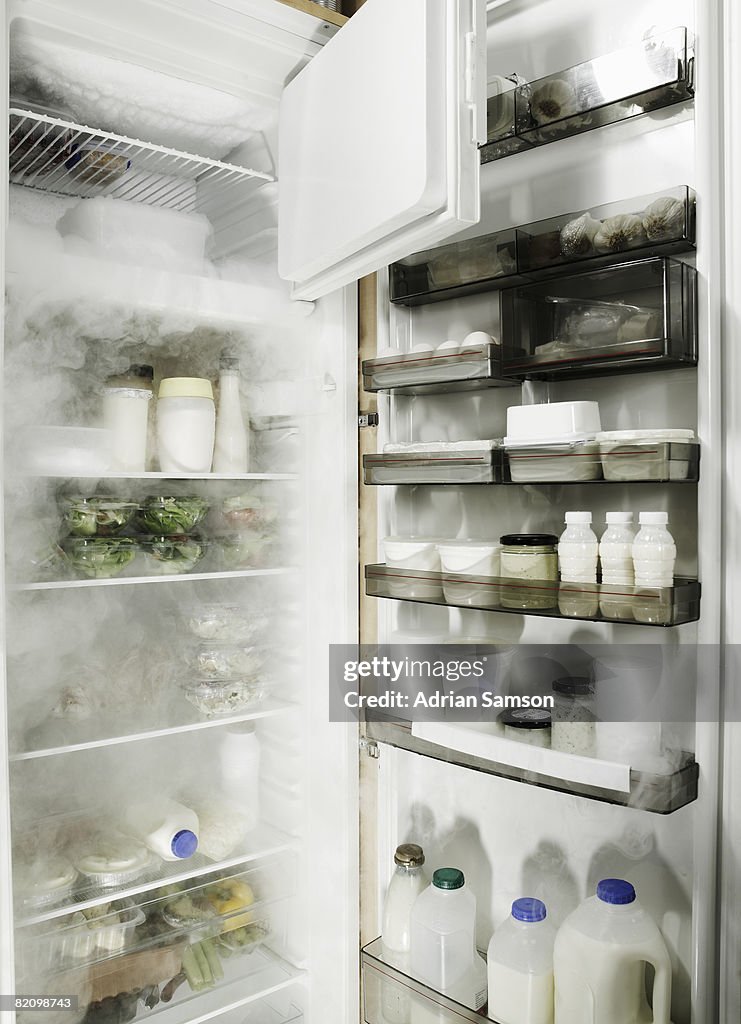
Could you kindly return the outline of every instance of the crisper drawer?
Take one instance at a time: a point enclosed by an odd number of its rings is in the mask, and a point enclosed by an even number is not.
[[[463,346],[457,351],[400,354],[362,361],[363,389],[368,392],[391,390],[412,393],[443,393],[487,387],[507,387],[516,386],[517,382],[501,376],[501,349],[499,345],[486,343],[479,345]]]
[[[367,945],[361,953],[363,1012],[366,1024],[463,1024],[467,1022],[479,1024],[487,1017],[460,1004],[411,977],[385,960],[380,937]]]
[[[591,271],[562,275],[540,283],[505,289],[500,294],[503,373],[520,378],[553,379],[696,364],[697,356],[696,271],[688,265],[665,257],[654,257]]]
[[[364,481],[368,485],[407,484],[487,484],[503,482],[503,455],[501,449],[487,450],[445,450],[405,454],[397,453],[368,454],[363,457]]]

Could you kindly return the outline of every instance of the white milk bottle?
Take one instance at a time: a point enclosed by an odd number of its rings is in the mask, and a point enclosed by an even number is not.
[[[388,887],[383,908],[382,941],[384,959],[404,973],[409,974],[410,928],[412,907],[419,894],[430,885],[423,868],[425,860],[423,849],[415,844],[403,844],[396,848],[394,860],[396,867]],[[396,983],[382,983],[382,1017],[389,1024],[408,1024],[411,1015],[409,991]]]
[[[636,621],[657,624],[667,624],[671,619],[671,609],[668,597],[656,592],[656,588],[672,588],[676,556],[676,546],[673,538],[667,528],[669,516],[664,512],[640,512],[639,517],[640,529],[633,543],[632,552],[635,576],[635,599],[632,612]]]
[[[553,951],[555,931],[547,920],[547,911],[544,902],[533,898],[519,898],[512,904],[511,915],[494,933],[488,947],[488,1016],[500,1024],[553,1024]]]
[[[103,417],[105,427],[110,431],[112,455],[111,468],[117,472],[144,473],[147,467],[147,450],[149,427],[149,411],[153,394],[153,366],[136,364],[130,366],[125,374],[107,378],[103,393]]]
[[[617,879],[605,879],[599,882],[596,895],[586,900],[565,920],[556,937],[554,953],[555,1003],[555,1024],[669,1024],[671,997],[671,966],[668,951],[658,927],[637,901],[634,888],[629,882]],[[645,994],[645,967],[648,962],[654,969],[652,1012]]]
[[[599,604],[597,586],[598,539],[591,528],[592,513],[587,511],[570,511],[565,514],[566,530],[562,533],[558,543],[558,556],[561,584],[586,584],[583,589],[578,586],[559,587],[559,608],[562,614],[577,617],[589,617],[595,615]]]
[[[629,512],[616,511],[606,513],[607,530],[603,533],[599,546],[602,586],[600,596],[600,611],[607,619],[633,619],[633,610],[631,596],[634,583],[634,573],[632,547],[635,536],[635,530],[633,526],[633,513]],[[621,588],[617,592],[610,588]]]
[[[199,821],[195,812],[171,799],[165,798],[157,798],[146,802],[139,803],[129,807],[125,814],[125,826],[123,830],[137,838],[152,851],[166,861],[175,861],[189,858],[196,852],[198,844]]]
[[[240,394],[239,361],[226,353],[222,353],[220,364],[219,387],[219,401],[216,419],[213,461],[213,472],[223,474],[247,474],[249,466],[249,435],[245,425]]]
[[[410,960],[411,974],[436,990],[472,1009],[478,1010],[485,1004],[487,992],[487,975],[485,962],[478,953],[475,944],[476,899],[472,892],[466,888],[463,872],[456,868],[443,868],[434,871],[432,884],[419,895],[412,908],[410,936]]]

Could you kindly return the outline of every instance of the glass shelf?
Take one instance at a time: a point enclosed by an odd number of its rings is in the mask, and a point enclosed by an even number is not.
[[[694,579],[676,578],[673,587],[651,588],[530,580],[388,567],[384,563],[365,566],[366,594],[373,597],[555,618],[612,623],[627,623],[658,627],[674,626],[698,620],[700,605],[700,584]]]
[[[562,777],[569,773],[549,774],[549,756],[555,754],[581,762],[587,762],[595,759],[567,755],[546,749],[533,748],[516,741],[498,741],[537,751],[543,762],[538,771],[487,757],[486,742],[491,737],[467,729],[474,743],[460,743],[466,749],[414,735],[411,723],[387,720],[375,715],[366,718],[366,733],[369,739],[457,765],[526,784],[616,805],[635,807],[652,813],[669,814],[696,800],[698,793],[699,767],[691,753],[685,751],[681,756],[678,768],[669,774],[653,774],[624,766],[626,783],[615,789],[607,777],[600,786],[579,778]],[[426,731],[432,736],[432,727],[456,728],[461,733],[463,726],[444,723],[425,723]]]
[[[509,376],[544,380],[696,365],[697,345],[696,270],[686,264],[664,257],[656,257],[565,275],[538,283],[506,289],[500,293],[503,373]]]
[[[175,583],[194,581],[263,577],[287,574],[291,572],[291,568],[272,568],[268,569],[249,569],[232,571],[197,573],[186,573],[170,575],[158,575],[93,579],[81,579],[14,584],[9,589],[13,591],[41,591],[110,586]]]
[[[507,105],[508,92],[488,100],[488,121],[491,126],[486,144],[481,148],[481,161],[487,163],[532,148],[544,145],[692,99],[694,95],[694,53],[692,40],[686,28],[680,27],[649,37],[637,44],[582,63],[565,70],[529,83],[521,83],[513,90],[514,102]]]
[[[585,261],[593,268],[616,263],[621,259],[632,260],[638,255],[667,255],[695,250],[696,230],[696,200],[694,191],[685,185],[656,193],[562,215],[517,228],[517,263],[522,274],[537,274],[539,279],[549,273],[558,273],[565,267]]]
[[[684,442],[604,443],[602,452],[596,442],[580,444],[472,452],[379,453],[363,455],[364,484],[369,485],[402,485],[438,484],[442,485],[493,484],[515,485],[536,484],[672,483],[693,483],[699,480],[700,445],[696,443]]]
[[[487,344],[479,346],[462,348],[456,352],[420,354],[409,353],[362,361],[363,389],[368,392],[391,391],[410,394],[444,393],[494,387],[508,387],[517,386],[518,382],[501,376],[501,350],[499,345]]]

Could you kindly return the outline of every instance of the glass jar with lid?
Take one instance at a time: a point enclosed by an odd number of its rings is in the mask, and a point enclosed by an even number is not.
[[[552,715],[547,709],[530,708],[507,709],[499,714],[498,721],[502,725],[505,738],[541,747],[551,747]]]
[[[501,591],[501,606],[507,608],[527,610],[550,609],[558,604],[558,577],[557,536],[550,534],[522,534],[502,535],[501,540],[500,570],[503,581]],[[524,581],[521,587],[514,583],[508,584],[506,580]]]
[[[551,715],[552,720],[551,739],[552,748],[563,752],[587,756],[594,756],[596,747],[596,736],[594,706],[594,682],[588,677],[563,677],[552,682],[554,705]]]

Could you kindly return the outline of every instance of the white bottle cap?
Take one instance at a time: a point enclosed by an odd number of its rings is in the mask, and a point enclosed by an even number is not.
[[[614,512],[607,512],[605,520],[607,524],[633,524],[633,512],[612,511]]]
[[[668,513],[664,512],[639,512],[639,523],[642,525],[647,525],[666,526],[668,523]]]
[[[592,513],[588,511],[570,511],[565,513],[565,524],[583,524],[590,525],[592,522]]]

